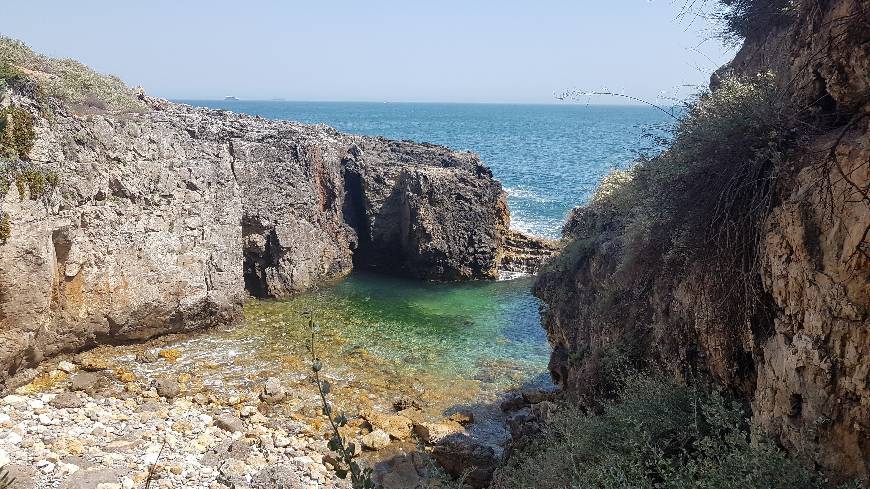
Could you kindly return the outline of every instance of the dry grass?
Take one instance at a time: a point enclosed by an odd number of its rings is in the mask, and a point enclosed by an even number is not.
[[[60,99],[76,108],[115,113],[140,112],[146,111],[147,107],[121,79],[111,75],[103,75],[74,60],[68,59],[55,59],[36,53],[22,42],[6,37],[0,36],[0,65],[8,64],[37,84],[45,95]]]

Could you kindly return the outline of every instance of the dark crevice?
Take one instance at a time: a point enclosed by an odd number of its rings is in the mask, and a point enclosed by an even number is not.
[[[261,235],[265,237],[265,243],[261,249],[247,244],[244,250],[244,258],[243,273],[245,289],[252,297],[259,298],[271,297],[267,281],[266,273],[267,269],[275,267],[277,259],[278,239],[274,229],[257,231],[243,224],[243,236]]]
[[[345,168],[344,175],[345,197],[342,209],[344,221],[357,233],[360,247],[366,246],[371,242],[371,238],[366,216],[362,176],[357,172],[351,169]]]

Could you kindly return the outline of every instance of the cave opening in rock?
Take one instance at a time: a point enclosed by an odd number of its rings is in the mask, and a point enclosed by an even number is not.
[[[366,256],[371,244],[371,235],[366,214],[362,176],[356,171],[350,168],[346,168],[344,174],[345,197],[342,210],[344,221],[356,232],[358,242],[353,254],[354,267],[363,267],[368,260]]]
[[[254,298],[265,298],[271,296],[268,285],[266,271],[270,268],[275,266],[275,255],[274,251],[277,247],[277,237],[274,230],[267,230],[244,224],[242,226],[244,239],[243,258],[243,274],[245,290]]]

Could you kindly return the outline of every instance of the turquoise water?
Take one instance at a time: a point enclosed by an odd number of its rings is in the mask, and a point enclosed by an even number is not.
[[[422,379],[428,389],[455,395],[460,384],[464,395],[476,388],[491,393],[511,387],[542,382],[550,350],[539,318],[539,302],[530,294],[531,277],[509,281],[456,284],[436,284],[355,273],[347,281],[281,301],[253,301],[247,305],[244,335],[259,342],[259,354],[280,356],[297,349],[306,336],[304,313],[310,311],[319,321],[330,348],[332,365],[340,371],[363,371],[362,377],[383,380],[384,388],[413,379]],[[326,124],[346,132],[428,142],[478,152],[508,192],[513,227],[539,235],[556,238],[569,209],[585,201],[601,178],[613,168],[624,168],[647,149],[644,134],[659,131],[667,116],[652,108],[561,105],[410,104],[236,101],[182,101],[191,104],[274,118]]]

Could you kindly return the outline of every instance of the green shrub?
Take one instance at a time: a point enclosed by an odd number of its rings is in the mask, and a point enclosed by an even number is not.
[[[4,212],[0,218],[0,244],[5,244],[11,235],[11,222],[10,217],[8,212]]]
[[[4,109],[0,109],[0,157],[18,159],[27,159],[30,151],[35,141],[34,119],[30,112],[23,108],[10,106]]]
[[[5,195],[13,182],[16,186],[21,200],[28,198],[35,200],[42,198],[49,190],[57,188],[60,184],[60,177],[56,172],[35,167],[30,162],[16,161],[6,161],[0,160],[0,199]]]
[[[565,249],[574,255],[562,259],[575,265],[590,254],[589,243],[594,244],[594,254],[607,254],[612,271],[607,284],[608,293],[597,294],[594,308],[606,320],[610,312],[648,314],[647,309],[627,307],[663,278],[676,283],[698,266],[710,272],[705,278],[709,291],[721,299],[720,313],[723,324],[745,324],[745,319],[756,313],[758,283],[756,251],[763,222],[775,203],[775,189],[782,176],[782,163],[800,135],[798,118],[805,114],[781,94],[776,78],[772,73],[764,73],[750,78],[724,78],[717,89],[698,98],[674,129],[670,148],[655,158],[641,160],[630,170],[617,172],[604,179],[588,205],[574,215],[575,226],[568,233],[578,245],[570,244]],[[621,318],[625,324],[648,324],[649,317]]]
[[[618,392],[621,401],[607,401],[601,414],[589,414],[574,405],[562,404],[540,438],[513,454],[497,473],[492,487],[499,489],[546,488],[623,489],[628,488],[805,489],[824,488],[824,480],[771,443],[763,440],[753,442],[745,409],[717,393],[679,385],[671,381],[635,373],[624,378]]]
[[[44,95],[58,98],[82,108],[117,113],[146,111],[147,107],[125,83],[117,77],[100,74],[75,60],[67,59],[54,59],[36,53],[20,41],[0,36],[0,66],[12,67],[10,71],[20,73],[15,67],[24,68],[38,74],[34,78]]]
[[[719,0],[725,9],[717,14],[725,30],[723,34],[726,39],[737,42],[750,36],[755,32],[768,32],[772,26],[788,23],[794,18],[794,12],[799,8],[800,2],[796,0]]]
[[[0,92],[1,94],[6,87],[15,87],[26,81],[26,76],[9,63],[5,61],[0,61]]]

